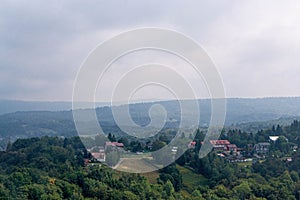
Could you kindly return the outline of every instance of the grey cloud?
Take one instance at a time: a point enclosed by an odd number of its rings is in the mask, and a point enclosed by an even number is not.
[[[231,2],[225,1],[117,1],[54,1],[48,2],[32,0],[34,1],[1,1],[0,10],[0,69],[1,75],[0,98],[4,98],[52,100],[70,100],[72,92],[72,84],[81,63],[92,49],[101,42],[117,33],[137,27],[150,26],[163,27],[178,30],[192,37],[206,48],[209,54],[215,61],[223,77],[228,96],[258,96],[269,95],[273,96],[292,95],[300,95],[298,90],[292,87],[297,81],[299,73],[300,32],[300,3],[293,1],[257,1],[245,2],[235,1]],[[275,89],[276,84],[281,84],[283,88]],[[284,73],[280,80],[274,76]]]

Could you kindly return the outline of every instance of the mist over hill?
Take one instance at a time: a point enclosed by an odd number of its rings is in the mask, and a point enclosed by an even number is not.
[[[1,100],[0,98],[0,114],[4,114],[16,112],[21,111],[60,111],[71,110],[72,108],[72,102],[64,101],[31,101],[11,100]],[[102,102],[104,103],[97,103],[96,106],[99,107],[109,105],[109,103]]]
[[[14,137],[30,137],[47,135],[56,136],[72,136],[77,134],[73,120],[70,102],[32,102],[0,100],[0,113],[5,113],[9,111],[19,111],[0,115],[0,138],[5,138],[9,136]],[[234,126],[245,128],[251,126],[255,128],[255,123],[265,121],[272,121],[280,123],[280,120],[288,122],[300,116],[300,97],[281,98],[242,99],[236,98],[227,99],[227,109],[225,126],[236,127]],[[134,122],[141,126],[145,126],[150,123],[149,110],[154,104],[159,104],[163,106],[167,113],[167,120],[165,124],[165,128],[177,128],[180,121],[181,112],[180,109],[180,102],[175,100],[169,101],[151,102],[130,104],[129,108],[131,116]],[[116,124],[110,107],[104,106],[96,109],[97,117],[105,133],[112,132],[121,132]],[[199,100],[200,110],[200,126],[204,127],[209,125],[211,111],[210,100]],[[195,110],[191,108],[185,116],[189,119],[195,118]],[[187,105],[192,104],[192,100],[183,100]]]

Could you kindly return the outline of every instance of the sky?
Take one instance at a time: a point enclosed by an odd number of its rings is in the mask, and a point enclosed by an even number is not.
[[[0,4],[0,99],[36,100],[43,101],[70,101],[72,97],[73,85],[80,67],[91,51],[104,41],[122,32],[137,28],[150,27],[156,27],[170,29],[180,32],[192,38],[204,48],[215,64],[222,78],[227,97],[239,97],[300,96],[300,90],[298,85],[300,74],[300,2],[272,0],[234,1],[216,0],[208,1],[181,1],[177,0],[153,1],[126,0],[120,1],[71,1],[55,0],[50,2],[32,0],[26,1],[2,0]],[[151,99],[168,97],[159,92],[160,88],[156,88],[158,96],[150,92],[142,92],[135,98],[142,98]],[[109,86],[113,83],[113,79],[103,85],[104,92],[110,90]],[[172,58],[160,55],[172,65]],[[120,70],[111,71],[111,77]],[[99,94],[99,101],[106,101]],[[144,57],[137,55],[132,60]]]

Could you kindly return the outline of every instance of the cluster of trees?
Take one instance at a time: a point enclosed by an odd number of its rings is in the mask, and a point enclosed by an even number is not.
[[[298,120],[294,120],[289,126],[284,126],[276,125],[278,126],[273,125],[271,129],[259,130],[255,133],[250,132],[250,133],[236,129],[232,129],[226,132],[225,130],[221,133],[220,139],[228,139],[231,143],[236,144],[239,148],[243,148],[245,151],[251,151],[251,149],[248,149],[248,145],[251,144],[253,145],[257,143],[264,142],[270,142],[271,146],[270,147],[269,155],[274,155],[283,157],[284,156],[291,156],[293,153],[293,147],[300,146],[300,123]],[[276,142],[270,141],[269,136],[279,136]],[[247,152],[245,153],[251,153]]]
[[[6,151],[0,152],[0,198],[16,199],[135,199],[184,199],[184,197],[179,193],[182,181],[178,171],[175,166],[169,168],[162,171],[161,176],[156,184],[150,184],[145,177],[139,175],[116,172],[104,165],[98,164],[84,166],[84,158],[91,158],[90,154],[88,153],[78,137],[68,138],[64,139],[55,137],[43,137],[41,138],[20,139],[9,145]]]
[[[191,192],[192,196],[197,196],[198,199],[271,199],[275,200],[280,199],[300,199],[300,181],[299,177],[300,171],[300,153],[298,152],[292,157],[293,161],[289,162],[280,158],[270,157],[262,162],[257,162],[252,165],[241,163],[231,163],[220,157],[215,152],[211,152],[206,158],[199,159],[195,150],[190,150],[183,155],[190,158],[182,162],[182,158],[177,160],[177,164],[193,169],[195,173],[201,174],[206,177],[208,181],[206,185],[201,185],[191,188],[184,188]]]
[[[185,152],[176,162],[180,165],[191,168],[197,173],[204,175],[208,180],[208,184],[204,186],[203,185],[196,187],[191,190],[192,194],[196,195],[201,199],[280,199],[300,199],[300,150],[292,151],[291,146],[299,144],[298,139],[300,136],[300,123],[295,121],[289,126],[284,127],[278,126],[274,126],[270,129],[258,131],[256,134],[249,133],[238,130],[230,130],[227,132],[223,131],[221,138],[228,139],[231,143],[235,143],[241,147],[247,147],[247,144],[254,144],[258,142],[264,142],[269,141],[269,136],[276,135],[280,135],[277,141],[271,145],[270,151],[265,160],[262,160],[249,165],[244,163],[231,163],[222,157],[218,156],[216,152],[212,152],[206,157],[199,159],[198,152],[201,145],[200,141],[203,141],[205,134],[199,130],[196,133],[195,141],[197,141],[197,145],[195,149],[191,149]],[[275,152],[281,152],[280,156],[276,156]]]

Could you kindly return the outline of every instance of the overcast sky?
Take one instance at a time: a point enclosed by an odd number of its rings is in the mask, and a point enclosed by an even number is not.
[[[176,30],[194,39],[205,49],[216,65],[222,77],[227,97],[254,97],[277,96],[300,96],[299,82],[300,72],[300,1],[224,1],[176,1],[172,0],[158,1],[123,0],[115,1],[47,1],[25,1],[1,0],[0,5],[0,99],[47,100],[71,100],[74,80],[82,62],[97,45],[107,39],[121,32],[135,28],[148,27],[158,27]]]

